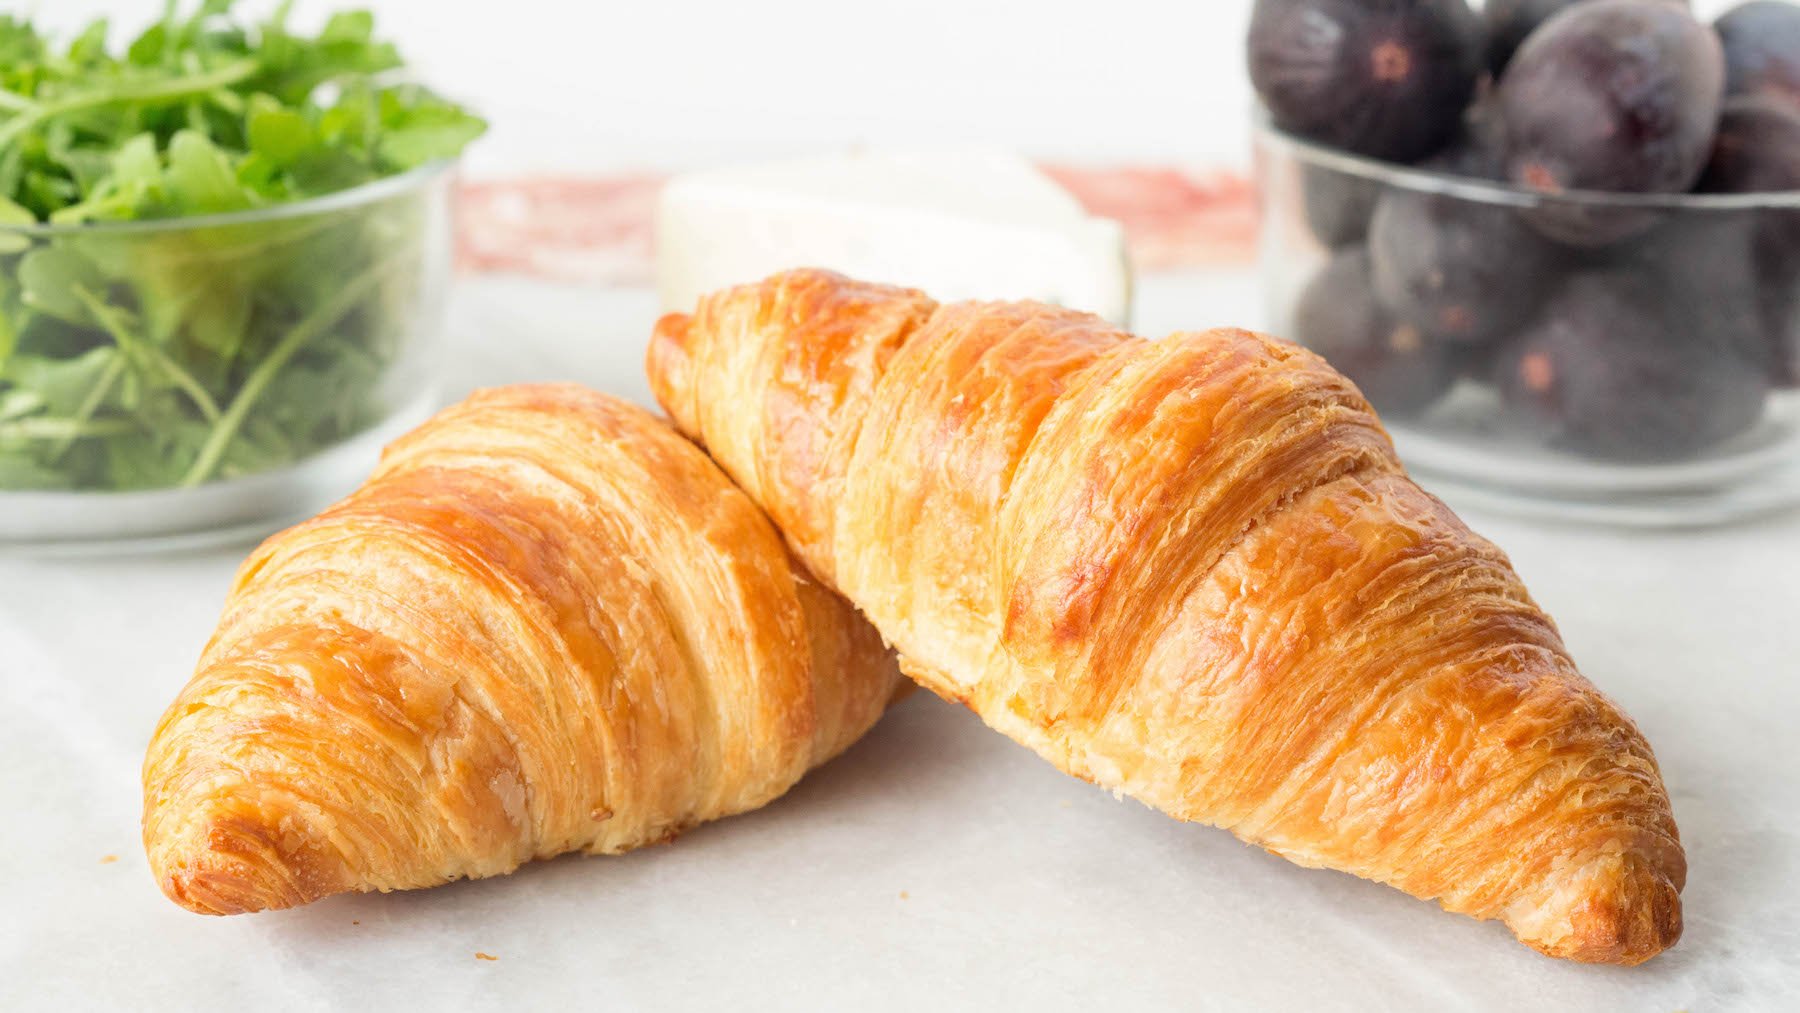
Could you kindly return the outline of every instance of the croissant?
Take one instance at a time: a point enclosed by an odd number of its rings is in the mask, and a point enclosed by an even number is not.
[[[1524,942],[1547,954],[1588,962],[1641,963],[1678,939],[1685,859],[1653,754],[1635,725],[1575,670],[1550,619],[1534,605],[1505,556],[1407,478],[1372,410],[1351,383],[1301,347],[1238,329],[1179,334],[1151,343],[1089,316],[1035,303],[937,304],[923,294],[804,269],[704,298],[695,313],[661,319],[647,354],[653,389],[667,411],[764,507],[812,571],[855,603],[899,652],[902,671],[1065,770],[1187,820],[1214,824],[1296,863],[1353,872],[1480,919],[1500,919]]]
[[[523,386],[481,392],[395,443],[362,489],[316,518],[271,538],[244,563],[198,671],[156,728],[145,763],[144,841],[152,869],[168,897],[197,912],[223,914],[289,907],[338,892],[407,889],[509,872],[525,861],[575,851],[610,854],[669,839],[687,826],[764,805],[869,729],[903,681],[877,634],[842,601],[805,577],[768,521],[699,450],[640,408],[570,386]]]

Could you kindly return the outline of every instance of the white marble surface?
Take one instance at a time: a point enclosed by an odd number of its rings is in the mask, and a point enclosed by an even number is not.
[[[334,898],[293,912],[221,920],[186,914],[156,893],[138,844],[138,763],[156,717],[187,676],[244,546],[130,558],[0,559],[0,1009],[476,1008],[910,1008],[1793,1009],[1800,998],[1800,513],[1703,533],[1629,533],[1519,521],[1467,511],[1464,516],[1507,548],[1588,674],[1635,715],[1659,753],[1690,857],[1685,939],[1642,969],[1585,968],[1537,957],[1495,925],[1475,923],[1350,876],[1298,869],[1209,828],[1182,824],[1063,776],[959,710],[923,694],[902,703],[863,743],[763,811],[699,829],[671,845],[612,859],[559,859],[506,878],[403,895]],[[465,285],[457,300],[450,364],[456,387],[530,379],[572,378],[642,398],[637,356],[654,311],[647,294],[578,292],[492,280]],[[1151,282],[1143,291],[1142,330],[1252,319],[1249,279],[1221,275],[1201,283]]]

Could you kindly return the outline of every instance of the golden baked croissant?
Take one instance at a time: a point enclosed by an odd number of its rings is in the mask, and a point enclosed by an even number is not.
[[[879,636],[840,599],[806,579],[767,520],[700,451],[642,409],[570,386],[525,386],[480,392],[394,444],[367,485],[320,516],[270,539],[244,564],[195,676],[164,716],[146,755],[144,837],[151,867],[168,897],[198,912],[225,914],[298,905],[335,892],[405,889],[509,872],[525,861],[572,851],[612,853],[663,840],[696,823],[762,806],[867,731],[903,682]]]
[[[661,320],[648,355],[653,388],[665,407],[764,507],[814,573],[849,597],[899,651],[902,670],[1066,770],[1185,819],[1215,824],[1294,862],[1370,877],[1476,918],[1501,918],[1522,941],[1548,954],[1585,961],[1637,964],[1678,939],[1685,859],[1653,754],[1634,724],[1575,670],[1550,619],[1533,604],[1505,556],[1407,478],[1371,408],[1346,379],[1300,347],[1237,329],[1181,334],[1150,343],[1089,316],[1034,303],[938,305],[919,292],[856,282],[824,271],[798,271],[705,298],[694,315]]]

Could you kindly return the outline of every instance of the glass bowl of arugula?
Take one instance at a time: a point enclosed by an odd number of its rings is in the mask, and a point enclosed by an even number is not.
[[[449,277],[451,205],[456,158],[486,127],[474,114],[403,77],[395,47],[376,38],[366,12],[339,13],[314,35],[289,29],[285,4],[267,21],[251,25],[233,15],[232,0],[206,0],[192,13],[168,12],[120,49],[109,47],[105,21],[58,45],[29,23],[0,15],[0,545],[104,544],[262,529],[315,509],[360,479],[381,443],[425,415],[435,397],[432,366]]]

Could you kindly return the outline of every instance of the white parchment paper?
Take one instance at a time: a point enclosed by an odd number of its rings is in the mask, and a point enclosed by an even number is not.
[[[1506,933],[1343,874],[1302,870],[1206,827],[1183,825],[1060,774],[958,708],[921,693],[897,707],[867,739],[772,806],[630,856],[545,862],[506,878],[407,894],[335,898],[292,912],[224,919],[193,916],[160,897],[138,843],[141,753],[159,713],[187,677],[245,546],[129,558],[0,559],[0,1009],[715,1009],[1215,1009],[1793,1009],[1800,1000],[1800,514],[1700,533],[1628,533],[1464,514],[1508,551],[1588,674],[1638,719],[1661,760],[1691,862],[1684,941],[1641,969],[1588,968],[1545,959]],[[637,358],[656,310],[644,292],[578,292],[523,282],[466,283],[456,301],[450,357],[455,389],[518,380],[571,378],[644,399]],[[1139,323],[1147,331],[1256,319],[1248,278],[1146,284]]]

